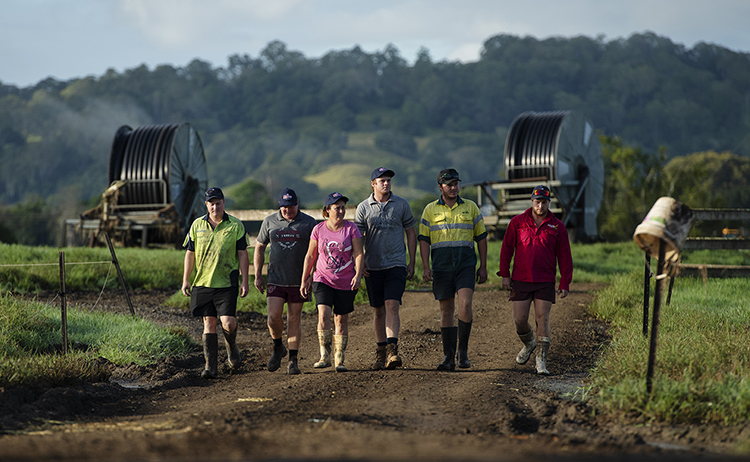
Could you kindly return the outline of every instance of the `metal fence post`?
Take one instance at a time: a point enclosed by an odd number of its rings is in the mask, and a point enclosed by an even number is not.
[[[662,238],[659,242],[659,258],[655,277],[654,304],[652,323],[649,352],[646,382],[647,393],[650,394],[653,386],[653,378],[655,366],[655,360],[657,344],[658,330],[662,295],[664,282],[666,275],[662,275],[664,268],[665,248],[666,246]]]
[[[644,336],[648,334],[648,316],[649,308],[650,286],[650,279],[651,275],[650,266],[651,256],[650,258],[650,253],[646,252],[645,255],[645,263],[644,286],[643,315],[643,334]]]
[[[108,233],[105,232],[106,241],[112,256],[112,262],[115,266],[119,277],[120,282],[124,291],[131,315],[135,316],[135,312],[128,292],[127,287],[116,256],[115,252]]]
[[[65,275],[65,258],[64,253],[62,250],[59,254],[60,284],[61,308],[61,324],[62,346],[62,350],[63,354],[67,354],[68,350],[67,320],[66,294]]]

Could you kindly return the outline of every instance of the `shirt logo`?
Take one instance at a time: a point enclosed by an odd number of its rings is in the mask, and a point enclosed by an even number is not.
[[[299,231],[293,228],[285,228],[274,231],[274,241],[280,245],[284,249],[290,249],[294,247],[296,243],[300,240],[300,235]]]
[[[558,226],[559,225],[547,224],[547,226],[556,230],[557,230]]]

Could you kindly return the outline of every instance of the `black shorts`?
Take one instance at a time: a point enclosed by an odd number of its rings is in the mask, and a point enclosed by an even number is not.
[[[239,292],[239,287],[219,288],[212,288],[195,286],[192,290],[190,302],[190,309],[194,317],[201,317],[236,316],[237,300]]]
[[[436,300],[441,300],[454,298],[457,291],[463,288],[469,288],[474,290],[475,286],[475,268],[471,265],[458,270],[445,272],[433,271],[433,280],[432,287],[434,296]]]
[[[539,283],[531,283],[513,280],[511,282],[510,301],[524,301],[534,299],[549,301],[555,305],[555,282]]]
[[[400,304],[406,285],[406,276],[407,272],[405,267],[396,267],[382,270],[369,271],[369,276],[365,278],[367,291],[370,305],[377,308],[385,306],[385,300],[397,300]]]
[[[316,305],[325,305],[333,308],[333,313],[339,315],[344,315],[354,311],[354,301],[358,290],[345,290],[335,289],[322,282],[314,282],[312,287],[316,302]]]

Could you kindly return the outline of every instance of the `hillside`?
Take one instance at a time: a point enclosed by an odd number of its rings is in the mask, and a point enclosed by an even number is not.
[[[44,216],[48,235],[59,234],[59,219],[74,217],[97,203],[108,183],[107,170],[114,135],[119,127],[188,122],[197,129],[205,149],[209,182],[247,198],[243,207],[268,208],[281,188],[294,187],[309,206],[318,205],[329,191],[340,190],[358,201],[368,192],[369,171],[382,164],[396,171],[395,191],[414,202],[435,194],[435,173],[448,166],[458,169],[465,184],[502,178],[502,149],[513,118],[526,111],[574,110],[584,115],[614,149],[604,153],[607,176],[623,160],[607,158],[619,148],[632,154],[621,167],[632,169],[636,177],[621,174],[614,182],[629,185],[638,201],[622,209],[639,215],[654,197],[668,193],[671,179],[654,176],[671,160],[703,152],[734,156],[741,165],[750,155],[750,55],[703,42],[690,48],[649,32],[611,41],[582,37],[545,39],[500,35],[487,38],[479,61],[471,63],[433,62],[425,49],[410,66],[393,46],[370,54],[357,47],[310,59],[274,40],[258,56],[232,55],[224,68],[196,59],[181,69],[166,65],[151,69],[145,66],[71,81],[48,79],[26,88],[0,84],[0,214],[6,219],[31,209]],[[717,195],[730,176],[722,175],[721,181],[697,171]],[[705,206],[738,201],[732,197],[716,201],[708,196]],[[49,236],[25,240],[26,243],[52,242]],[[624,229],[617,216],[610,229]],[[681,188],[688,176],[679,172]],[[10,232],[0,227],[0,240]]]

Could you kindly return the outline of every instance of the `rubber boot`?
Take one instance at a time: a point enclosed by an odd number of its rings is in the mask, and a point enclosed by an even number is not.
[[[385,369],[386,361],[386,346],[377,346],[376,351],[376,358],[371,370],[381,370]]]
[[[468,344],[472,326],[472,322],[465,322],[458,319],[458,336],[457,359],[457,366],[460,368],[468,368],[472,366],[468,358]]]
[[[516,358],[516,362],[523,365],[527,363],[529,359],[531,354],[535,350],[536,344],[533,329],[524,334],[517,334],[525,346],[521,349]]]
[[[331,366],[331,360],[330,360],[332,340],[332,330],[318,330],[318,336],[321,356],[320,360],[313,365],[314,368],[325,368]]]
[[[348,369],[344,366],[345,352],[347,346],[348,340],[348,335],[333,335],[334,358],[335,362],[335,368],[336,372],[346,372]]]
[[[389,370],[393,370],[397,368],[402,366],[402,360],[398,353],[398,343],[389,343],[386,347],[386,363],[385,367]]]
[[[268,362],[267,366],[267,370],[271,372],[278,370],[281,364],[281,360],[287,355],[287,351],[282,342],[279,341],[277,345],[275,341],[273,352]]]
[[[544,375],[551,375],[546,368],[546,362],[549,348],[550,344],[550,337],[537,337],[537,342],[541,349],[537,351],[536,358],[536,366],[537,374]]]
[[[230,333],[222,328],[224,335],[224,342],[228,357],[227,362],[228,367],[232,370],[234,370],[240,365],[241,359],[240,353],[236,345],[237,328]]]
[[[290,359],[288,364],[287,373],[289,375],[297,375],[301,374],[301,372],[298,366],[298,362],[297,355],[295,352],[291,352],[290,355]]]
[[[455,370],[455,359],[457,336],[457,327],[448,327],[446,328],[441,328],[442,342],[443,343],[444,359],[442,363],[437,366],[437,370],[451,371]]]
[[[205,367],[200,376],[205,379],[214,379],[218,378],[218,335],[215,333],[204,333],[202,337],[204,350],[204,356],[206,361]]]

